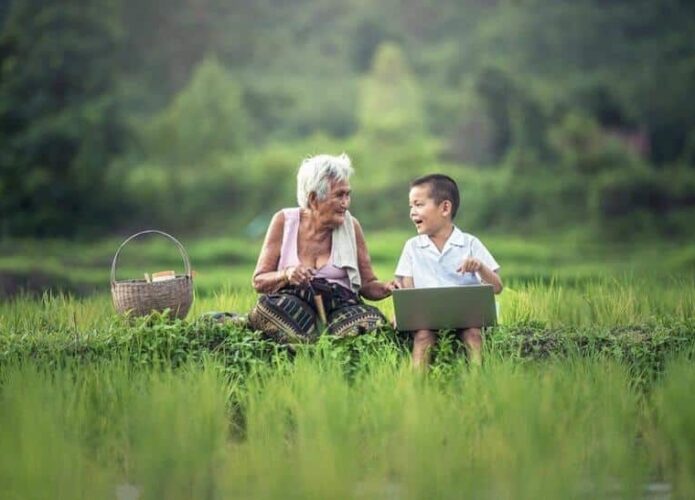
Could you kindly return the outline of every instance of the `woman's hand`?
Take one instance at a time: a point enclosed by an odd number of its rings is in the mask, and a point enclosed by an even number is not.
[[[397,280],[392,280],[386,283],[385,283],[389,291],[389,292],[393,292],[393,290],[402,288],[401,287],[401,283]]]
[[[376,281],[377,280],[364,284],[360,290],[361,295],[370,300],[381,300],[391,295],[392,291],[395,289],[400,288],[400,284],[394,280],[388,282]]]
[[[301,264],[297,266],[291,266],[284,269],[284,274],[289,284],[294,285],[301,285],[309,282],[313,278],[316,273],[315,269],[305,266]]]

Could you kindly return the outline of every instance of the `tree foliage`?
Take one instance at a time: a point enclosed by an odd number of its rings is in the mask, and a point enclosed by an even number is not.
[[[29,0],[13,3],[0,38],[1,63],[0,70],[0,213],[3,233],[22,234],[61,234],[73,232],[82,224],[97,225],[114,208],[104,206],[103,182],[110,158],[121,150],[125,135],[114,90],[114,79],[117,67],[116,50],[120,34],[114,22],[114,4],[107,0],[95,0],[88,2],[47,2]]]
[[[185,229],[200,212],[244,214],[252,220],[258,208],[254,198],[264,175],[275,175],[281,163],[290,172],[303,156],[321,151],[297,149],[327,142],[348,153],[371,173],[355,183],[372,209],[362,222],[394,223],[396,212],[378,207],[383,199],[399,191],[407,178],[437,169],[463,175],[462,163],[498,173],[496,193],[512,193],[516,200],[484,196],[481,221],[507,221],[513,229],[515,215],[560,203],[567,192],[557,178],[566,175],[575,209],[560,221],[582,222],[597,205],[597,192],[613,193],[630,175],[608,174],[646,168],[671,174],[675,163],[691,170],[695,162],[695,101],[690,96],[695,74],[695,8],[685,0],[575,0],[527,0],[513,3],[478,0],[384,0],[378,3],[361,0],[174,0],[164,3],[157,0],[13,0],[0,5],[0,235],[67,234],[99,225],[107,230],[119,224],[180,220]],[[162,211],[182,211],[150,218],[141,198],[146,195]],[[243,167],[251,154],[257,167],[268,171],[250,173]],[[167,202],[171,190],[185,202]],[[272,192],[288,192],[284,183]]]
[[[217,153],[240,153],[246,145],[249,127],[249,120],[243,107],[241,87],[221,65],[217,59],[210,58],[203,61],[195,70],[190,82],[166,108],[152,118],[144,128],[144,148],[148,157],[170,164],[195,166],[205,162]]]
[[[379,141],[390,142],[400,141],[423,133],[424,129],[423,111],[420,90],[401,49],[395,43],[385,43],[379,47],[375,53],[370,73],[365,77],[360,95],[360,123],[361,131]]]

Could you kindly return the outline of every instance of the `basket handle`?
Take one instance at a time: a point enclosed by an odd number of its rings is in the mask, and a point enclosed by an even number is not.
[[[111,284],[115,283],[116,273],[116,266],[119,254],[125,245],[132,240],[144,234],[151,233],[155,233],[160,234],[168,238],[174,242],[178,248],[181,256],[183,258],[185,269],[185,275],[190,278],[192,277],[189,258],[182,244],[177,239],[165,232],[157,230],[144,230],[133,235],[126,239],[119,247],[113,259],[111,269]]]

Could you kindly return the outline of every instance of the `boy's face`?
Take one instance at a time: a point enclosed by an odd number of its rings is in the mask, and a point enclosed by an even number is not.
[[[409,194],[410,217],[416,227],[418,234],[434,235],[451,223],[451,202],[447,200],[442,201],[439,205],[430,195],[430,186],[426,184],[412,187]]]

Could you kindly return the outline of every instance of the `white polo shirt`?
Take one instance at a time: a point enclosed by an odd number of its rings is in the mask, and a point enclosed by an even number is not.
[[[401,277],[413,277],[415,288],[451,286],[474,284],[480,283],[480,277],[478,273],[461,273],[456,271],[467,257],[475,257],[493,271],[497,271],[500,267],[494,258],[479,239],[455,227],[444,246],[441,253],[427,235],[419,235],[409,239],[405,244],[394,275]]]

